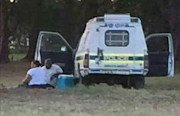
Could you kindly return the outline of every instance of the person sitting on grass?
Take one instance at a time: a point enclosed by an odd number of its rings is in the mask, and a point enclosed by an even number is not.
[[[31,62],[31,69],[29,70],[28,71],[24,80],[23,79],[23,84],[18,87],[34,88],[42,88],[46,89],[44,88],[50,88],[48,87],[53,88],[54,88],[54,87],[48,84],[47,81],[45,74],[46,73],[42,70],[41,65],[42,64],[38,63],[40,62],[35,60]]]
[[[45,62],[45,66],[42,67],[42,68],[45,72],[46,77],[48,84],[49,84],[55,87],[56,85],[57,80],[58,76],[58,75],[63,73],[63,71],[61,67],[55,64],[52,64],[52,60],[49,58],[50,59],[46,59]]]

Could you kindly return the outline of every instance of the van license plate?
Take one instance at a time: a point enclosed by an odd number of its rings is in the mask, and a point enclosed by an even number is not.
[[[101,71],[105,74],[129,74],[129,71],[117,71],[113,70],[115,71],[111,70],[107,70],[109,71]]]
[[[106,71],[102,71],[103,73],[108,74],[112,74],[114,72],[110,70]]]

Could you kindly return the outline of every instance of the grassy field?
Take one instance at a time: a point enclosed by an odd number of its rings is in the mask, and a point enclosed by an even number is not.
[[[146,88],[141,90],[127,89],[123,89],[120,85],[114,86],[110,86],[103,84],[87,87],[80,85],[73,88],[69,88],[65,90],[31,90],[11,88],[18,85],[23,78],[27,71],[29,67],[29,63],[25,62],[14,62],[9,64],[4,65],[0,65],[1,72],[0,73],[0,82],[1,86],[0,93],[0,101],[1,99],[0,108],[0,116],[50,116],[48,115],[57,116],[180,116],[180,75],[176,75],[176,77],[172,78],[161,78],[163,77],[155,78],[146,78]]]
[[[24,58],[26,55],[25,53],[12,53],[8,55],[10,56],[9,57],[10,61],[18,61]]]

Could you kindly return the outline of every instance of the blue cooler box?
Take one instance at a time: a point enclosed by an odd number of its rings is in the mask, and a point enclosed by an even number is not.
[[[62,74],[64,75],[60,75],[58,76],[57,85],[58,90],[59,89],[63,89],[68,87],[72,87],[74,84],[74,79],[73,75],[66,75]]]

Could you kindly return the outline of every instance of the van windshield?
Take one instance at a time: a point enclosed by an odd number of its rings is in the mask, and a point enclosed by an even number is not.
[[[57,52],[61,52],[61,48],[63,47],[67,47],[66,43],[64,42],[62,37],[56,34],[51,34],[45,33],[47,34],[42,34],[41,49],[42,51]]]

